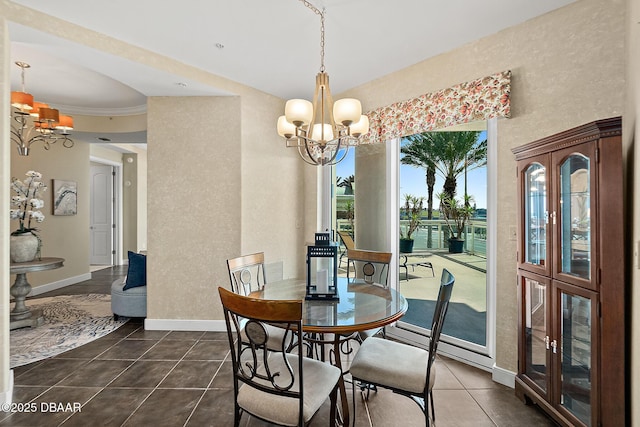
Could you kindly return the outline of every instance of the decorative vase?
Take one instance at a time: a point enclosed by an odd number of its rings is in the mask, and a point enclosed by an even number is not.
[[[452,239],[449,239],[449,253],[462,253],[464,248],[464,240],[459,240],[454,238],[450,238]]]
[[[11,262],[29,262],[34,260],[37,254],[39,245],[39,240],[37,236],[30,232],[10,236],[10,256]]]
[[[412,239],[400,239],[399,245],[399,249],[400,253],[412,253],[413,251],[414,240]]]

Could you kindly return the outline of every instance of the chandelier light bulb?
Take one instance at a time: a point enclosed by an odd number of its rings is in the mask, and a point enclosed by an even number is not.
[[[61,130],[65,132],[71,130],[73,130],[73,119],[71,116],[60,114],[58,123],[55,127],[56,129]]]
[[[346,98],[335,101],[333,108],[333,115],[336,122],[348,127],[353,123],[359,121],[362,114],[361,104],[359,100],[351,98]]]
[[[361,115],[359,121],[350,126],[351,135],[355,137],[360,137],[358,136],[365,135],[369,130],[369,120],[367,115]]]
[[[328,141],[333,140],[334,136],[332,126],[326,123],[324,124],[314,124],[310,138],[318,140],[324,142]]]
[[[287,121],[293,124],[297,127],[306,125],[310,123],[313,117],[313,104],[307,100],[301,99],[291,99],[285,103],[285,116]]]
[[[32,110],[34,101],[33,95],[23,92],[11,92],[11,105],[16,108],[22,111],[28,111]]]
[[[57,109],[49,108],[40,108],[39,111],[39,120],[57,124],[59,121],[59,112]]]
[[[295,133],[295,125],[289,122],[284,115],[278,118],[277,126],[278,134],[282,137],[284,137],[288,139],[292,137]]]
[[[33,108],[30,112],[31,117],[39,118],[39,112],[40,108],[49,108],[48,104],[35,101],[33,104]]]

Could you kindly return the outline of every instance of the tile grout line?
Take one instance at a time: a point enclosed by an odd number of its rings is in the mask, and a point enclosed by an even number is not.
[[[180,362],[184,360],[184,358],[195,346],[199,341],[199,339],[196,339],[193,344],[182,356],[167,373],[156,385],[151,391],[129,415],[123,422],[120,426],[124,426],[134,415],[140,408],[156,390],[158,390],[160,384],[173,372]],[[162,341],[166,339],[173,331],[169,331],[168,333],[140,356],[134,363],[137,361],[140,361],[143,356]]]

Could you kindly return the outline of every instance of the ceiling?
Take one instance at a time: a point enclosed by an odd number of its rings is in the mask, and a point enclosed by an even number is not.
[[[156,0],[113,0],[97,2],[82,0],[12,0],[17,4],[25,6],[206,71],[285,99],[297,97],[311,99],[316,75],[320,68],[320,17],[298,0],[185,0],[161,4]],[[336,94],[563,6],[576,0],[450,0],[446,2],[419,0],[313,0],[314,6],[326,8],[325,67],[331,78],[331,90]],[[28,62],[32,67],[26,71],[26,89],[38,100],[50,103],[66,113],[92,115],[126,115],[145,112],[146,96],[197,96],[230,95],[221,90],[164,70],[157,69],[14,23],[10,23],[11,60]],[[12,90],[20,90],[20,69],[16,66],[11,69]]]

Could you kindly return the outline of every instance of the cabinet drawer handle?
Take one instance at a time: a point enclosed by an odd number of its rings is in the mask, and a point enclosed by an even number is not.
[[[553,353],[556,354],[557,352],[557,342],[558,341],[554,340],[551,343],[552,348],[553,346]]]
[[[549,336],[545,336],[544,340],[547,351],[548,350],[550,349],[550,341]]]

